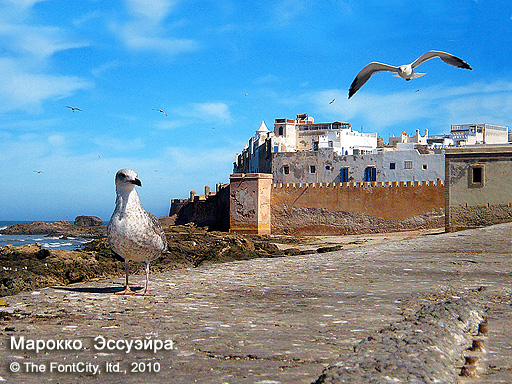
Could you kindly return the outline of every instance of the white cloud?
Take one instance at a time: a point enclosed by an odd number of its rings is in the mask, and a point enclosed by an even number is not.
[[[205,103],[199,103],[193,104],[193,114],[198,118],[202,120],[209,121],[214,120],[219,121],[225,123],[231,123],[232,119],[230,113],[228,105],[224,103],[220,102],[209,102]]]
[[[157,51],[172,55],[176,55],[197,50],[200,46],[197,42],[191,39],[173,37],[168,35],[164,21],[168,17],[177,1],[165,0],[125,0],[126,6],[131,17],[131,19],[121,24],[112,24],[112,29],[121,39],[128,48],[140,51]]]
[[[15,52],[21,55],[28,55],[31,61],[37,58],[39,66],[41,61],[51,57],[54,53],[70,49],[83,47],[89,45],[88,43],[71,41],[67,39],[65,31],[60,28],[55,27],[24,25],[16,25],[0,22],[0,36],[2,37],[4,45],[9,47],[11,51]]]
[[[402,124],[410,124],[422,120],[430,121],[430,125],[441,127],[447,127],[452,124],[463,123],[492,123],[509,125],[512,119],[512,82],[497,81],[492,83],[473,83],[465,86],[451,87],[440,86],[386,94],[373,94],[366,92],[348,100],[346,90],[327,90],[314,93],[311,98],[318,111],[330,117],[347,121],[358,119],[365,122],[371,130],[378,130]],[[329,100],[336,99],[335,103],[329,104]]]
[[[30,8],[34,5],[41,2],[48,1],[46,0],[7,0],[5,1],[15,7],[20,8]]]
[[[169,128],[186,125],[188,123],[200,121],[200,122],[211,123],[216,123],[231,124],[233,120],[230,111],[229,106],[223,102],[205,102],[203,103],[194,103],[181,107],[177,107],[172,110],[172,114],[175,119]]]
[[[143,32],[133,24],[130,24],[123,27],[120,34],[124,42],[129,48],[141,51],[158,51],[173,55],[194,51],[198,48],[198,44],[194,41],[189,39],[181,39],[165,37],[155,36],[147,32]]]
[[[75,76],[67,76],[49,72],[50,59],[56,53],[67,50],[87,46],[88,43],[73,40],[63,28],[51,26],[33,25],[28,22],[31,7],[41,1],[31,0],[13,1],[3,4],[0,15],[0,37],[2,44],[9,56],[0,57],[0,112],[20,109],[34,112],[41,108],[41,103],[46,100],[63,98],[69,96],[78,90],[89,88],[93,85],[86,80]]]
[[[69,96],[75,91],[88,88],[93,85],[86,80],[73,76],[65,76],[40,73],[36,73],[22,68],[16,60],[6,59],[0,59],[0,111],[3,112],[11,110],[21,109],[32,112],[40,108],[43,101],[54,98],[63,98]]]
[[[120,66],[120,62],[116,60],[114,60],[105,63],[97,67],[92,69],[91,72],[95,77],[99,77],[103,75],[104,73],[117,68]]]
[[[167,17],[171,10],[178,1],[166,0],[126,0],[126,4],[128,9],[132,15],[136,18],[144,19],[147,22],[154,24],[160,23],[164,19]]]

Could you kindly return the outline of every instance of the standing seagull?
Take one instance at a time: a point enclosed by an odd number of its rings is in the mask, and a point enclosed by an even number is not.
[[[395,77],[401,77],[408,81],[414,78],[421,77],[427,73],[418,73],[414,72],[414,68],[415,68],[424,62],[433,58],[438,57],[444,62],[453,66],[472,70],[469,64],[457,57],[448,53],[439,51],[430,51],[417,58],[413,63],[396,67],[391,65],[374,62],[368,64],[360,71],[352,83],[349,90],[349,99],[365,84],[374,73],[379,72],[396,72]]]
[[[152,214],[144,210],[134,186],[142,186],[136,172],[130,169],[123,169],[118,171],[115,178],[116,188],[116,206],[107,229],[108,242],[113,251],[125,259],[126,282],[125,289],[117,294],[134,294],[128,285],[129,260],[146,263],[146,280],[145,289],[142,295],[151,295],[148,290],[149,276],[149,266],[151,261],[161,256],[161,254],[167,251],[167,243],[165,234],[157,218]]]

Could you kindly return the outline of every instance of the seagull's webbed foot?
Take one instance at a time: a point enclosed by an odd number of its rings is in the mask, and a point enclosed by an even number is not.
[[[135,293],[135,295],[142,296],[154,296],[154,294],[150,292],[150,291],[146,289],[147,290],[143,290],[145,291],[138,293],[140,292]]]
[[[126,286],[124,290],[114,293],[117,295],[132,295],[136,294],[135,292],[131,290],[129,286]]]

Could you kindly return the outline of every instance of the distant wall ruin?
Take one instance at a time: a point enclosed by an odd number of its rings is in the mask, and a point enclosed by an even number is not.
[[[229,231],[229,215],[229,198],[230,184],[217,184],[215,192],[211,192],[209,187],[205,186],[205,195],[198,194],[194,191],[191,191],[189,199],[172,199],[169,215],[175,218],[174,224],[181,225],[189,223],[193,223],[198,226],[202,227],[206,226],[213,230]]]

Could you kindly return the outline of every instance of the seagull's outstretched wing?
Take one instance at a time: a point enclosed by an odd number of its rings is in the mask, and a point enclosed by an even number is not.
[[[437,51],[429,51],[421,56],[412,63],[411,65],[413,69],[418,66],[424,62],[433,58],[438,57],[443,61],[448,64],[453,66],[462,68],[472,70],[471,66],[463,60],[455,56],[445,52]]]
[[[350,99],[369,79],[374,73],[379,72],[398,72],[398,67],[376,62],[372,62],[365,66],[358,74],[352,83],[349,90],[349,94],[348,98]]]

